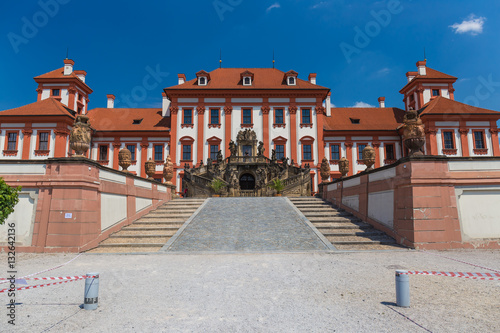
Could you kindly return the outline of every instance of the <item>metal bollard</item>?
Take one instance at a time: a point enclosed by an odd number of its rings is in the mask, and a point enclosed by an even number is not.
[[[88,273],[85,281],[84,300],[84,310],[93,310],[97,309],[98,303],[99,280],[99,273]]]
[[[397,306],[402,307],[410,307],[410,297],[409,280],[409,276],[406,270],[396,270],[395,278],[396,286],[396,302]]]

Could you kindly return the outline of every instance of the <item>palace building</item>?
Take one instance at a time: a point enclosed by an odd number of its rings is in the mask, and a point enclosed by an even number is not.
[[[417,71],[407,72],[407,84],[399,91],[403,96],[404,108],[386,107],[384,97],[379,97],[379,108],[332,108],[330,89],[316,84],[316,74],[311,73],[305,81],[293,70],[285,72],[272,68],[219,68],[210,72],[200,71],[189,80],[184,74],[178,74],[178,84],[162,90],[162,108],[114,108],[114,95],[108,95],[107,108],[89,109],[89,100],[92,90],[86,83],[86,71],[73,69],[74,61],[65,58],[63,67],[34,78],[38,85],[36,102],[0,112],[1,131],[0,135],[1,159],[29,160],[72,156],[69,146],[69,134],[76,115],[83,114],[88,116],[93,130],[92,141],[87,157],[111,168],[118,169],[118,151],[124,147],[132,152],[132,166],[128,168],[132,173],[145,177],[144,163],[151,158],[157,165],[155,179],[161,181],[164,161],[169,154],[174,164],[175,176],[173,181],[180,193],[185,169],[199,166],[209,159],[216,160],[220,150],[224,158],[230,157],[229,146],[241,130],[251,129],[263,144],[263,156],[270,158],[273,151],[277,160],[288,159],[287,163],[293,166],[309,168],[311,177],[311,191],[316,192],[320,181],[319,166],[324,156],[329,160],[332,179],[341,177],[337,163],[343,156],[349,160],[350,170],[348,175],[357,174],[366,168],[361,162],[361,153],[366,144],[374,147],[377,154],[375,168],[391,164],[408,153],[402,144],[401,127],[406,110],[417,109],[425,126],[426,136],[425,154],[453,157],[482,156],[500,156],[497,122],[500,118],[500,112],[475,107],[455,101],[453,85],[457,78],[427,67],[426,61],[417,61]]]

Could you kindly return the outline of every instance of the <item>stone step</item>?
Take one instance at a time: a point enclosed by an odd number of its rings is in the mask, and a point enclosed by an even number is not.
[[[308,217],[309,221],[314,224],[319,223],[358,223],[362,222],[361,220],[355,217],[343,216],[333,216],[329,217]]]
[[[311,212],[335,212],[336,214],[337,210],[336,210],[330,206],[320,206],[318,207],[308,207],[306,208],[298,207],[300,211],[304,213],[305,214]]]
[[[133,223],[132,225],[144,226],[151,225],[156,225],[173,226],[178,225],[182,226],[185,222],[185,220],[176,220],[170,221],[149,219],[149,220],[142,221],[140,220]]]
[[[141,228],[135,229],[124,229],[110,236],[111,238],[122,237],[169,237],[173,236],[177,232],[178,228],[173,229],[161,230],[149,229]]]
[[[153,247],[158,249],[162,247],[165,244],[156,243],[158,244],[150,243],[111,243],[105,244],[101,243],[100,246],[101,247],[107,247],[111,248],[118,247],[128,247],[126,248],[135,247]]]
[[[169,206],[162,206],[156,209],[160,211],[171,210],[183,210],[194,211],[199,208],[200,205],[184,206],[180,207],[178,206],[173,205]]]
[[[161,216],[180,215],[186,215],[191,216],[195,211],[196,210],[190,211],[177,211],[164,210],[160,211],[155,211],[151,212],[144,216],[144,217],[151,216]]]
[[[322,230],[322,234],[326,237],[342,237],[346,236],[367,237],[379,236],[386,235],[382,232],[378,231],[368,231],[360,229],[342,230],[336,229],[332,229],[334,230]]]
[[[101,243],[100,246],[106,244],[114,244],[118,243],[129,244],[153,244],[157,245],[160,244],[164,244],[172,237],[168,236],[160,236],[156,237],[149,235],[138,236],[124,236],[110,237]]]
[[[304,215],[309,218],[309,217],[314,218],[318,218],[322,217],[326,218],[333,217],[349,217],[353,216],[352,214],[344,212],[340,212],[333,210],[332,210],[328,212],[319,211],[315,212],[303,212]]]
[[[346,230],[360,229],[361,230],[372,229],[372,226],[368,225],[361,224],[345,223],[331,223],[319,224],[313,223],[313,224],[317,229],[321,231],[330,229],[335,230],[339,229]]]
[[[153,224],[147,225],[149,224],[143,224],[139,226],[135,226],[135,224],[131,225],[123,228],[122,231],[166,231],[177,230],[183,225],[181,224],[177,224],[170,226],[160,226]]]
[[[293,203],[297,208],[301,209],[308,208],[312,208],[327,207],[331,208],[333,207],[329,204],[324,202],[319,202],[317,203]]]
[[[149,215],[149,214],[140,218],[140,220],[149,219],[160,219],[158,218],[165,219],[183,219],[187,220],[192,214],[178,214],[172,213],[174,214],[168,213],[162,213],[164,214],[159,214]]]
[[[374,236],[369,237],[355,236],[348,236],[343,235],[339,236],[324,236],[333,244],[389,244],[396,243],[392,238],[385,236],[380,237]]]

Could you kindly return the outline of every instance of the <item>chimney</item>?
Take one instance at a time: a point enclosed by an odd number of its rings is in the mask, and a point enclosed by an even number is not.
[[[114,108],[114,104],[115,96],[111,94],[108,94],[107,97],[107,108]]]
[[[64,75],[68,75],[72,74],[73,71],[74,61],[70,59],[64,59]]]
[[[418,68],[418,74],[421,75],[425,76],[426,74],[426,60],[422,61],[418,61],[416,64],[416,65]]]
[[[169,109],[171,102],[168,98],[165,92],[162,92],[162,116],[165,117],[170,116],[170,109]]]
[[[380,109],[381,108],[385,108],[385,97],[380,97],[378,99]]]
[[[85,83],[85,78],[87,74],[86,71],[82,70],[75,70],[74,72],[78,77],[81,81]]]
[[[331,92],[329,92],[325,101],[326,115],[327,116],[331,116]]]
[[[186,78],[185,74],[178,74],[178,84],[180,85],[186,82]]]
[[[315,73],[311,73],[310,75],[309,73],[308,79],[311,84],[316,84],[316,78],[317,74]]]

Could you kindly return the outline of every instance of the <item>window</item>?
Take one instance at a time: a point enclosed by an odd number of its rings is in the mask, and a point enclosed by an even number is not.
[[[219,113],[219,109],[210,109],[210,124],[213,125],[218,125],[220,124]]]
[[[242,152],[243,156],[252,156],[252,146],[250,145],[243,145],[242,148]]]
[[[204,77],[199,77],[199,85],[206,85],[207,83],[206,78]]]
[[[280,160],[285,157],[284,150],[284,145],[282,144],[278,144],[276,145],[275,146],[276,159],[279,160]]]
[[[454,149],[454,137],[453,139],[454,132],[450,131],[443,131],[443,139],[444,149]]]
[[[163,145],[154,145],[154,157],[155,161],[163,161]]]
[[[311,124],[311,120],[310,109],[302,109],[302,116],[301,123],[304,124]]]
[[[217,157],[219,149],[219,145],[210,145],[210,159],[213,161],[217,160]]]
[[[60,96],[60,89],[52,89],[52,96],[56,97]]]
[[[414,100],[414,96],[413,92],[410,96],[410,102],[413,102]]]
[[[432,95],[433,97],[440,96],[440,90],[438,89],[432,89]]]
[[[474,148],[477,149],[485,149],[484,135],[483,131],[473,131],[474,135]]]
[[[330,145],[331,151],[331,160],[335,160],[335,161],[340,159],[340,145],[336,144],[332,145]]]
[[[394,145],[392,144],[386,144],[385,147],[385,155],[387,160],[395,160],[394,147]]]
[[[138,125],[139,123],[140,125],[143,119],[134,119],[133,122],[133,124]]]
[[[18,150],[17,149],[17,137],[18,133],[16,132],[10,132],[12,133],[8,133],[8,139],[7,150],[12,151]]]
[[[192,109],[184,109],[183,112],[183,124],[193,124],[192,121]]]
[[[249,77],[244,77],[243,81],[243,85],[251,85],[251,78]]]
[[[312,145],[310,144],[307,144],[303,145],[303,160],[312,160]]]
[[[275,124],[284,124],[284,120],[283,113],[284,115],[283,109],[275,109]]]
[[[40,132],[39,135],[39,142],[38,149],[41,150],[48,150],[49,133],[47,132]]]
[[[188,161],[192,160],[191,155],[191,145],[183,145],[182,148],[182,160],[184,161]]]
[[[358,160],[363,160],[362,153],[362,152],[366,146],[366,144],[359,144],[357,145],[358,149]]]
[[[288,85],[295,85],[295,77],[288,77]]]
[[[136,145],[127,145],[126,147],[131,153],[131,160],[134,161],[137,159],[135,157]]]
[[[242,124],[252,124],[252,109],[243,109],[243,116],[242,114],[243,119],[242,120]]]
[[[352,118],[350,118],[351,123],[354,124],[360,124],[360,119]]]
[[[107,161],[108,159],[108,146],[106,145],[103,145],[99,146],[99,160],[102,161]]]

